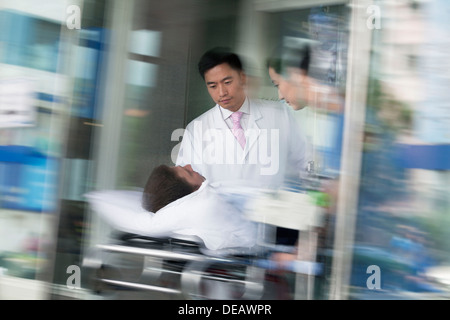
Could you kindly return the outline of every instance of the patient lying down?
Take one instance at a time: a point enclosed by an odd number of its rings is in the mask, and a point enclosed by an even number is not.
[[[151,212],[156,212],[170,203],[173,202],[198,190],[206,179],[197,172],[194,171],[190,165],[183,166],[175,166],[171,167],[164,165],[160,165],[153,170],[146,183],[142,199],[142,204],[145,209]]]
[[[256,242],[256,225],[244,217],[242,211],[231,203],[211,184],[189,166],[181,167],[171,167],[162,165],[155,168],[150,175],[143,191],[108,190],[89,192],[86,196],[93,210],[102,217],[111,225],[118,230],[145,236],[160,237],[194,236],[201,239],[208,250],[216,250],[230,248],[249,248],[254,246]]]

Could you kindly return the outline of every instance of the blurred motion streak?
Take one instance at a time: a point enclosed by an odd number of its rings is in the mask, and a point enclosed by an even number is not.
[[[174,296],[189,299],[331,299],[337,296],[347,299],[450,299],[450,25],[448,21],[450,3],[446,0],[361,1],[169,0],[163,1],[149,0],[1,0],[0,13],[0,299],[170,299]],[[269,77],[266,62],[279,43],[289,49],[306,43],[311,46],[311,85],[296,86],[298,90],[309,91],[306,107],[292,112],[313,147],[314,162],[308,178],[289,177],[281,193],[263,195],[252,208],[250,218],[266,226],[263,237],[273,236],[273,226],[294,230],[295,243],[268,243],[255,255],[212,257],[192,243],[169,239],[115,238],[116,244],[107,243],[117,232],[98,218],[85,195],[94,190],[141,191],[151,170],[162,163],[171,166],[179,140],[173,142],[171,136],[213,105],[196,67],[201,53],[215,46],[229,47],[244,58],[249,96],[277,101],[280,97]],[[71,289],[67,286],[68,266],[80,266],[82,289]],[[380,286],[368,286],[368,266],[378,266]],[[79,28],[69,28],[68,19],[78,18],[68,7],[80,8]],[[355,9],[364,14],[351,21]],[[371,41],[367,50],[358,45]],[[347,130],[361,127],[361,132]],[[371,39],[360,38],[370,33]]]

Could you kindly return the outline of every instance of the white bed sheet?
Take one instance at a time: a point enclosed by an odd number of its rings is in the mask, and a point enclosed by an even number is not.
[[[256,244],[257,225],[245,218],[241,210],[232,205],[219,193],[217,189],[205,181],[197,191],[174,202],[159,210],[156,214],[147,211],[141,207],[142,191],[116,190],[103,190],[88,192],[85,196],[93,211],[114,228],[120,231],[146,236],[157,237],[176,237],[180,235],[197,237],[201,239],[208,250],[217,250],[231,248],[251,248]]]

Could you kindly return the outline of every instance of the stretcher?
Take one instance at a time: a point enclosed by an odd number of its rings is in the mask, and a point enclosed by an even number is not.
[[[205,239],[193,234],[174,234],[154,236],[135,232],[113,229],[107,240],[93,245],[87,250],[83,260],[83,280],[86,286],[102,297],[121,300],[125,297],[136,297],[148,299],[221,299],[225,300],[290,299],[313,299],[314,278],[322,274],[323,270],[322,264],[315,261],[315,235],[311,230],[320,223],[320,213],[307,195],[287,191],[262,197],[247,206],[246,217],[256,225],[255,243],[239,247],[234,245],[211,249],[205,243]],[[297,249],[293,246],[279,245],[272,241],[272,231],[275,226],[287,227],[303,231],[300,238],[306,240],[310,256],[300,258],[281,266],[271,259],[272,254],[276,252],[292,253]],[[299,214],[294,215],[289,202],[296,207]],[[208,206],[202,201],[203,208]]]

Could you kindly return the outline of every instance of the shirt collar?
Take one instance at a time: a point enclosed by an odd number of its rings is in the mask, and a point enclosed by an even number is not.
[[[238,111],[240,111],[244,113],[245,114],[250,114],[250,107],[249,102],[247,97],[246,97],[243,104],[242,105]],[[229,110],[224,108],[219,105],[223,119],[225,120],[229,118],[233,112]]]

